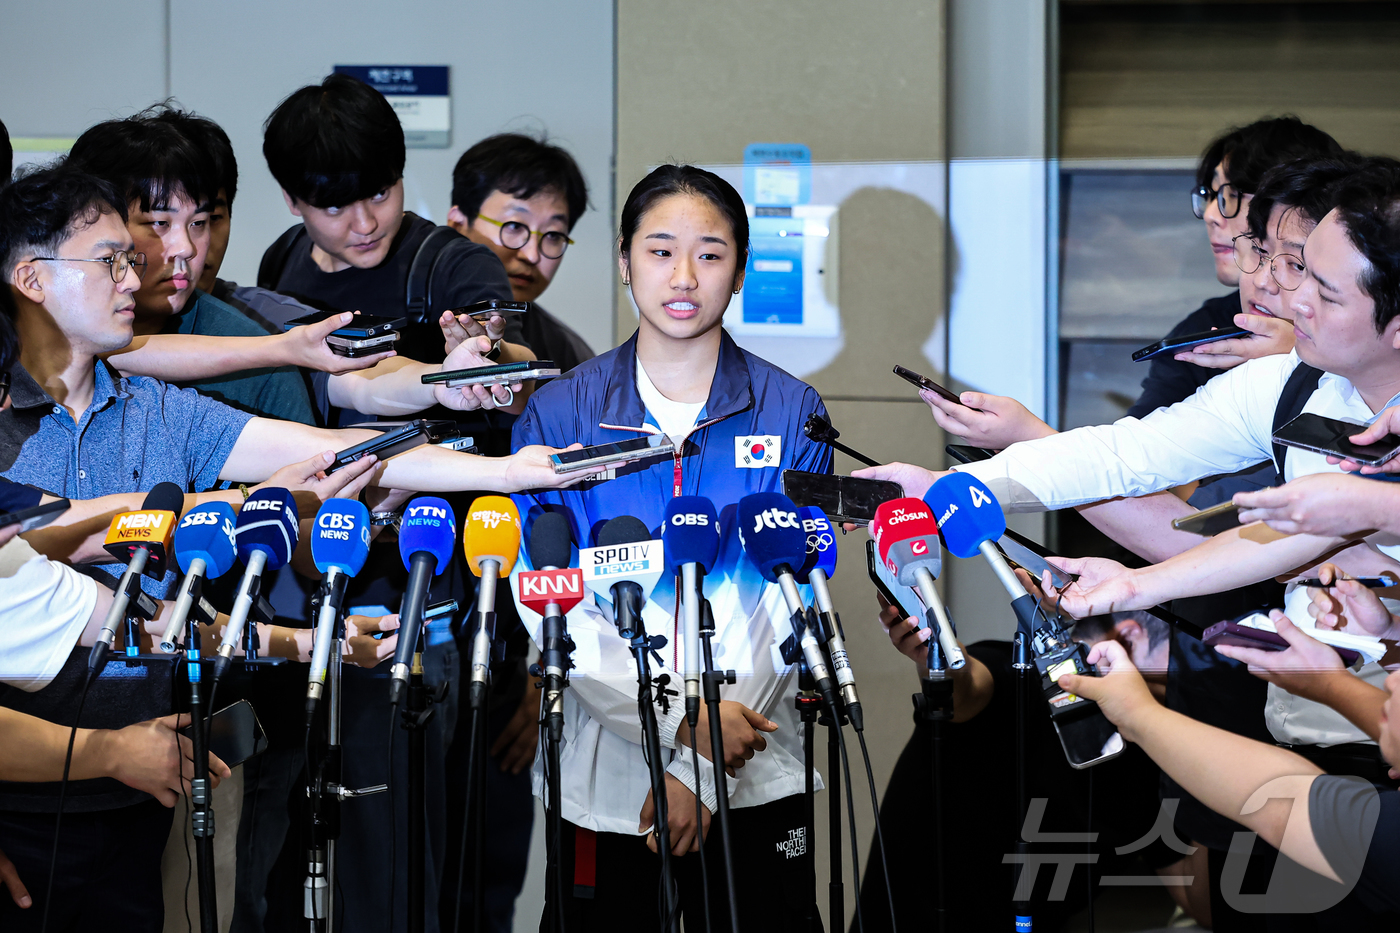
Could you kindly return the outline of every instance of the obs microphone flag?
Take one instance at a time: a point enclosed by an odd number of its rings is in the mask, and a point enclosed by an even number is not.
[[[90,653],[89,676],[95,676],[103,667],[114,640],[117,627],[125,620],[131,601],[141,599],[140,579],[143,574],[158,579],[164,576],[173,540],[175,525],[183,506],[183,492],[176,484],[165,482],[156,485],[146,496],[140,510],[121,513],[113,518],[103,547],[118,561],[128,564],[117,586],[114,600]]]
[[[966,559],[980,552],[991,565],[999,580],[1012,598],[1011,606],[1017,617],[1021,631],[1028,639],[1034,627],[1035,602],[1017,578],[994,543],[1006,532],[1005,514],[990,490],[978,478],[966,473],[954,472],[941,477],[925,494],[924,501],[933,512],[945,545],[951,554]]]
[[[311,552],[317,570],[322,573],[322,591],[307,687],[307,714],[311,718],[321,697],[347,581],[361,571],[368,557],[370,537],[370,517],[366,506],[357,500],[335,498],[325,501],[317,513],[311,536]]]
[[[405,693],[419,639],[427,596],[432,577],[441,574],[449,565],[456,540],[455,516],[449,504],[441,498],[424,496],[413,499],[404,510],[399,535],[400,555],[410,574],[401,604],[399,636],[394,662],[391,668],[390,703],[396,705]]]
[[[195,605],[201,602],[202,581],[216,579],[232,569],[236,556],[235,533],[235,514],[231,506],[222,502],[214,502],[189,511],[176,528],[173,541],[176,560],[185,576],[177,596],[173,613],[161,641],[161,650],[170,654],[176,650],[181,633]]]
[[[631,640],[641,632],[640,623],[643,606],[665,569],[663,541],[650,539],[650,534],[641,521],[632,516],[620,516],[609,521],[599,529],[597,546],[580,550],[579,556],[585,587],[612,604],[614,623],[623,637]]]
[[[252,492],[241,508],[236,522],[235,535],[238,556],[245,568],[214,664],[213,675],[216,683],[227,669],[261,589],[261,575],[267,570],[276,570],[289,562],[295,550],[299,535],[299,515],[291,493],[283,488],[265,488]]]
[[[929,507],[924,501],[910,497],[889,500],[878,507],[870,526],[878,557],[899,584],[914,587],[924,605],[933,617],[929,627],[936,630],[940,647],[949,668],[956,670],[965,666],[965,658],[956,641],[952,626],[934,582],[941,569],[942,546],[938,526]]]
[[[780,493],[757,493],[744,497],[738,504],[738,529],[743,549],[765,580],[779,584],[789,609],[793,636],[800,645],[802,656],[818,688],[834,715],[837,707],[832,679],[815,636],[804,617],[805,610],[796,582],[794,569],[803,567],[806,560],[806,539],[794,502]]]
[[[856,687],[854,672],[844,645],[844,638],[829,590],[828,581],[835,571],[838,555],[834,531],[825,513],[817,507],[809,506],[797,509],[806,544],[806,556],[803,567],[794,574],[798,583],[809,583],[813,588],[814,600],[821,617],[827,640],[828,652],[837,684],[847,708],[849,718],[857,731],[863,731],[863,714]]]
[[[697,496],[679,496],[671,499],[664,514],[662,533],[664,555],[670,573],[681,576],[681,584],[677,591],[677,598],[681,601],[684,621],[684,657],[683,674],[687,713],[698,712],[701,692],[699,663],[700,657],[699,632],[704,577],[713,566],[718,555],[720,530],[718,514],[710,499]]]
[[[486,698],[492,649],[495,639],[495,603],[497,579],[510,574],[518,556],[521,534],[521,525],[518,509],[510,498],[502,496],[483,496],[472,502],[464,528],[464,552],[473,573],[479,577],[476,629],[473,634],[468,693],[470,709],[483,708]]]

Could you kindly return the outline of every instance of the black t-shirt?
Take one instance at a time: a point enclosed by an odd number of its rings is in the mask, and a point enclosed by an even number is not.
[[[1151,360],[1148,374],[1142,383],[1142,392],[1136,403],[1128,410],[1128,416],[1140,418],[1160,407],[1171,405],[1188,397],[1221,371],[1173,359],[1170,355]],[[1240,295],[1238,290],[1227,295],[1209,299],[1197,310],[1189,315],[1174,327],[1167,337],[1174,337],[1221,328],[1233,327],[1233,317],[1241,312]]]
[[[551,360],[557,364],[562,372],[566,372],[597,355],[581,336],[561,320],[548,312],[538,304],[532,302],[522,324],[525,341],[540,359]]]
[[[1345,885],[1354,885],[1353,895],[1370,910],[1386,913],[1400,911],[1400,792],[1379,791],[1374,785],[1354,777],[1323,775],[1314,780],[1309,793],[1309,821],[1320,851]]]

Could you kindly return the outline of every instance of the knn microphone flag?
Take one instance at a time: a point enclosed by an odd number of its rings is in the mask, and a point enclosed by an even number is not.
[[[399,551],[409,575],[401,605],[399,633],[394,662],[391,667],[390,702],[396,706],[407,687],[413,658],[416,653],[428,591],[432,577],[443,572],[450,563],[456,540],[455,515],[446,500],[436,497],[421,496],[411,500],[404,510],[399,533]]]
[[[529,537],[529,550],[531,563],[536,569],[532,571],[523,571],[518,578],[520,601],[529,608],[543,616],[550,616],[550,607],[556,607],[558,614],[564,615],[582,600],[584,590],[581,571],[572,565],[572,536],[568,520],[562,513],[546,512],[534,520]]]
[[[170,654],[176,650],[181,632],[196,604],[201,603],[202,581],[216,579],[231,570],[236,558],[235,529],[235,514],[231,506],[223,502],[213,502],[191,510],[179,524],[175,531],[173,541],[176,560],[185,577],[179,590],[172,615],[161,641],[161,650]]]
[[[125,619],[132,602],[141,603],[140,577],[144,574],[158,579],[164,576],[168,557],[171,551],[176,524],[183,506],[183,492],[177,485],[165,481],[155,486],[146,496],[140,510],[121,513],[113,518],[103,547],[118,561],[128,564],[118,584],[112,605],[89,655],[89,676],[95,676],[105,665],[107,655],[114,641],[116,629]]]
[[[992,567],[997,577],[1012,599],[1011,606],[1017,617],[1021,633],[1029,640],[1034,626],[1035,602],[1018,579],[995,544],[1006,531],[1005,516],[998,502],[991,492],[980,480],[968,473],[952,472],[940,478],[925,494],[924,501],[933,512],[945,545],[950,553],[961,558],[968,558],[980,552]]]
[[[463,549],[471,571],[479,577],[476,627],[473,633],[468,690],[469,706],[474,709],[484,707],[489,679],[489,668],[495,636],[495,599],[498,578],[509,575],[517,560],[521,537],[521,524],[518,509],[509,497],[494,495],[480,497],[472,502],[464,529]]]
[[[243,504],[239,512],[235,530],[237,553],[245,568],[214,664],[213,675],[216,683],[226,670],[260,593],[262,574],[267,570],[276,570],[289,562],[295,550],[299,535],[299,515],[292,494],[285,488],[265,488],[253,492]]]
[[[666,561],[671,573],[681,576],[681,586],[676,590],[683,612],[684,655],[683,674],[687,713],[698,713],[701,694],[699,633],[704,577],[713,566],[718,554],[720,539],[719,517],[713,503],[708,498],[696,496],[680,496],[670,499],[663,518],[662,538]]]
[[[955,670],[965,666],[965,659],[956,642],[955,634],[934,581],[941,570],[942,547],[932,510],[924,501],[910,497],[889,500],[879,506],[870,525],[870,532],[876,544],[877,557],[899,584],[913,587],[932,616],[928,626],[937,633],[940,647],[949,667]]]
[[[805,662],[817,686],[833,713],[837,708],[832,680],[815,635],[806,623],[804,606],[795,580],[795,570],[803,567],[807,558],[806,539],[795,503],[780,493],[755,493],[740,499],[737,508],[737,522],[742,548],[765,580],[779,584],[790,613],[791,626]],[[790,661],[790,645],[784,654]]]
[[[347,582],[358,574],[368,558],[370,538],[370,517],[366,506],[357,500],[334,498],[324,502],[318,511],[311,532],[311,552],[316,569],[323,574],[319,608],[307,689],[307,717],[314,716],[316,706],[321,698]]]

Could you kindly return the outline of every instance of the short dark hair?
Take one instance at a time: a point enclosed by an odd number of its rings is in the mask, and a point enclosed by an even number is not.
[[[1201,156],[1196,173],[1197,185],[1210,187],[1215,167],[1221,165],[1229,183],[1243,194],[1254,194],[1266,171],[1277,165],[1296,160],[1340,157],[1345,151],[1330,135],[1292,115],[1265,118],[1245,126],[1231,128],[1210,143]]]
[[[172,196],[180,193],[200,207],[206,206],[216,195],[219,181],[215,164],[199,141],[183,134],[172,121],[160,117],[172,109],[167,102],[127,118],[99,123],[86,130],[75,142],[68,156],[74,169],[100,177],[113,184],[128,203],[137,202],[142,212],[167,206]]]
[[[1148,649],[1155,649],[1170,637],[1170,627],[1166,622],[1144,611],[1139,610],[1087,616],[1075,622],[1071,630],[1072,637],[1079,641],[1096,643],[1111,638],[1118,622],[1128,620],[1136,621],[1148,636]]]
[[[231,142],[227,134],[219,124],[196,113],[171,106],[168,102],[142,112],[138,117],[159,124],[168,125],[193,142],[209,161],[208,170],[211,174],[213,189],[209,194],[212,201],[221,189],[224,193],[227,205],[230,209],[236,193],[238,180],[237,162]]]
[[[1248,228],[1251,236],[1261,241],[1267,238],[1269,217],[1275,204],[1285,207],[1288,212],[1296,212],[1307,225],[1316,225],[1335,205],[1337,183],[1362,169],[1369,161],[1358,153],[1345,152],[1340,157],[1293,161],[1271,168],[1262,178],[1248,208]]]
[[[1335,195],[1337,218],[1343,226],[1351,243],[1367,261],[1369,267],[1359,278],[1358,285],[1374,302],[1373,322],[1378,334],[1383,332],[1388,324],[1400,314],[1400,162],[1389,158],[1369,158],[1365,166],[1338,183]]]
[[[384,96],[363,82],[345,74],[331,74],[320,85],[309,85],[294,92],[278,104],[264,124],[263,152],[271,172],[281,187],[293,198],[317,208],[339,207],[374,196],[402,179],[407,155],[404,135],[399,119]]]
[[[747,254],[749,247],[749,226],[745,206],[741,196],[728,182],[712,172],[690,165],[667,164],[658,167],[636,184],[629,194],[621,211],[619,243],[620,254],[625,257],[629,255],[633,237],[643,215],[657,202],[672,195],[687,194],[705,198],[730,221],[737,245]],[[741,261],[735,275],[743,266]]]
[[[7,286],[14,267],[32,254],[53,256],[78,228],[96,222],[102,214],[115,213],[125,222],[128,214],[127,201],[110,182],[81,170],[68,160],[61,160],[51,165],[24,171],[0,192],[0,271]]]
[[[588,207],[587,186],[577,162],[565,149],[523,134],[503,133],[481,140],[463,153],[453,169],[452,203],[469,219],[476,217],[484,200],[495,190],[526,201],[542,191],[551,190],[559,192],[566,202],[570,231]]]

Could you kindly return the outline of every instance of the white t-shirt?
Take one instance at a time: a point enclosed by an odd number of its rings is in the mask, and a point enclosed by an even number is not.
[[[636,364],[636,380],[639,395],[647,412],[652,415],[663,433],[672,438],[678,438],[686,435],[694,425],[704,406],[705,402],[687,403],[673,401],[662,395],[649,378],[639,358]]]
[[[0,682],[31,692],[41,689],[56,676],[70,655],[96,606],[98,583],[69,567],[41,556],[23,539],[16,537],[0,548]]]

